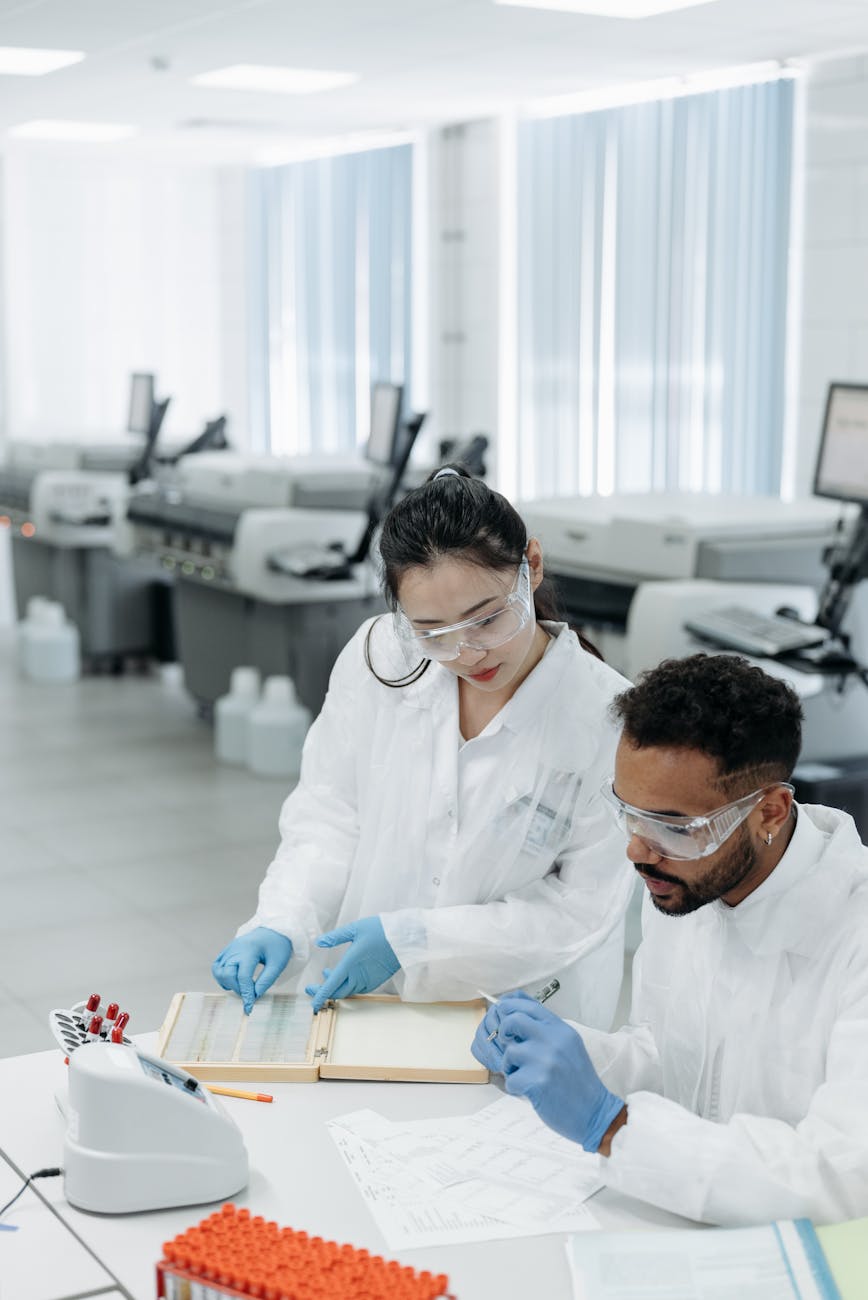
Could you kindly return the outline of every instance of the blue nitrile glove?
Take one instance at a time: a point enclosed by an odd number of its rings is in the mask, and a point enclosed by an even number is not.
[[[313,1011],[317,1014],[329,999],[341,998],[373,991],[388,980],[400,967],[400,963],[387,939],[379,916],[370,916],[324,934],[315,942],[319,948],[330,948],[349,943],[350,947],[333,970],[325,969],[323,984],[306,986],[306,991],[313,999]]]
[[[219,985],[229,991],[237,993],[241,997],[245,1014],[249,1015],[256,1000],[266,992],[283,971],[292,955],[292,941],[284,935],[268,927],[259,927],[232,940],[217,956],[212,965],[212,974]],[[263,970],[254,982],[254,972],[261,963]]]
[[[525,1096],[543,1121],[560,1134],[582,1145],[587,1151],[596,1152],[605,1133],[626,1103],[606,1089],[596,1072],[580,1035],[564,1021],[526,994],[514,993],[505,996],[489,1010],[478,1028],[472,1046],[473,1055],[489,1069],[504,1074],[506,1091],[511,1094]],[[497,1036],[488,1043],[487,1038],[495,1029]]]

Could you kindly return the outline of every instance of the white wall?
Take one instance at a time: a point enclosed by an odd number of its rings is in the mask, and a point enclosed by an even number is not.
[[[205,419],[229,408],[235,430],[246,435],[246,356],[243,281],[243,183],[238,173],[110,153],[33,146],[11,149],[5,158],[4,203],[6,380],[6,433],[8,437],[83,436],[94,438],[116,436],[125,426],[130,371],[155,371],[160,395],[173,395],[165,430],[184,438],[200,431]]]
[[[808,76],[805,105],[805,191],[801,352],[796,485],[799,493],[810,492],[827,386],[832,379],[868,382],[868,56],[818,63]]]

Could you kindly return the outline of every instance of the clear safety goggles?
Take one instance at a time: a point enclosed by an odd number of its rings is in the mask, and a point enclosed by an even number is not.
[[[636,836],[656,854],[666,859],[689,861],[700,859],[713,854],[745,820],[771,790],[781,787],[794,793],[794,787],[786,782],[775,782],[701,816],[672,816],[645,811],[623,802],[614,792],[613,783],[610,778],[602,786],[601,793],[615,820],[628,839]]]
[[[398,636],[404,643],[426,658],[441,661],[449,661],[458,658],[463,648],[479,651],[494,649],[510,640],[529,623],[533,608],[529,565],[526,556],[521,563],[515,584],[501,607],[448,626],[426,629],[415,628],[400,606],[395,613],[395,623]]]

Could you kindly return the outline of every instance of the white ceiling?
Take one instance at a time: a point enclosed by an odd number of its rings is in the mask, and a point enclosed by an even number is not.
[[[353,132],[398,130],[489,115],[534,99],[593,88],[774,59],[785,60],[868,49],[868,0],[722,0],[636,22],[496,5],[485,0],[211,0],[0,0],[0,44],[85,50],[84,62],[40,78],[0,76],[0,133],[28,119],[56,117],[136,124],[141,132],[137,147],[209,157],[254,158],[288,141]],[[361,78],[355,85],[307,97],[195,88],[188,81],[195,74],[236,63],[264,63],[355,72]]]

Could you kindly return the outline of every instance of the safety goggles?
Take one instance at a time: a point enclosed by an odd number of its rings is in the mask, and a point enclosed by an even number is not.
[[[602,786],[601,793],[617,824],[629,839],[636,836],[656,854],[666,859],[689,861],[705,858],[717,851],[771,790],[780,787],[794,793],[794,787],[786,782],[775,782],[701,816],[672,816],[645,811],[627,804],[614,793],[613,783],[610,778]]]
[[[441,661],[449,661],[458,658],[463,648],[479,651],[494,649],[510,640],[529,623],[533,608],[529,566],[526,556],[521,563],[515,584],[507,596],[503,606],[454,624],[429,630],[416,628],[399,606],[395,613],[396,632],[403,643],[426,658]]]

